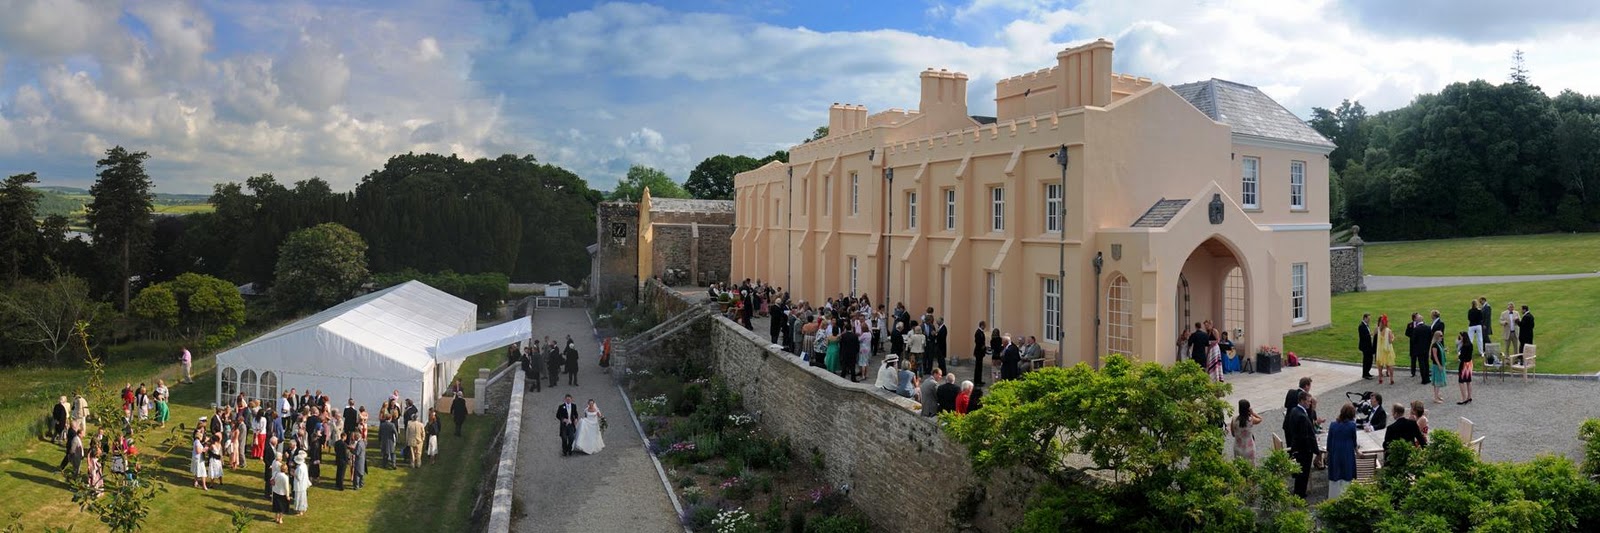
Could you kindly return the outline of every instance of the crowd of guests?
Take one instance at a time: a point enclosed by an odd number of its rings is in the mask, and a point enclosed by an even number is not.
[[[1444,403],[1442,390],[1446,385],[1446,368],[1451,354],[1455,356],[1460,397],[1458,405],[1471,404],[1475,357],[1481,356],[1486,358],[1505,357],[1515,364],[1525,345],[1534,344],[1535,318],[1528,305],[1507,304],[1496,320],[1487,297],[1472,299],[1466,314],[1467,328],[1455,333],[1453,347],[1446,344],[1448,333],[1446,323],[1439,310],[1429,311],[1430,320],[1424,321],[1422,313],[1412,313],[1403,330],[1410,363],[1409,368],[1411,377],[1421,376],[1421,385],[1432,385],[1434,403]],[[1374,330],[1369,313],[1364,315],[1358,329],[1358,346],[1363,360],[1363,379],[1373,379],[1372,370],[1376,367],[1378,383],[1396,384],[1395,371],[1398,361],[1395,343],[1397,335],[1387,315],[1380,315]],[[1500,325],[1502,335],[1498,354],[1485,351],[1485,344],[1493,341],[1495,323]],[[1501,365],[1508,361],[1485,359],[1488,364]]]
[[[351,398],[343,409],[336,409],[328,396],[319,391],[300,394],[292,388],[274,400],[250,400],[243,392],[198,420],[189,436],[190,471],[195,488],[208,491],[222,481],[227,470],[248,470],[250,461],[260,461],[264,496],[270,501],[275,521],[281,524],[284,513],[304,514],[308,508],[308,489],[323,480],[325,456],[333,455],[335,490],[344,490],[347,476],[354,491],[363,488],[368,466],[369,432],[375,427],[382,468],[394,469],[400,463],[419,468],[427,457],[437,456],[441,423],[435,411],[422,412],[412,399],[402,399],[397,389],[377,408],[377,425],[369,426],[369,411]],[[98,496],[109,473],[137,484],[139,473],[133,459],[140,452],[133,438],[133,425],[142,422],[165,426],[170,411],[167,402],[169,392],[163,380],[152,387],[126,385],[121,395],[121,430],[114,439],[107,436],[106,425],[97,419],[97,433],[91,437],[84,435],[90,415],[88,402],[79,392],[71,401],[63,395],[51,411],[51,440],[64,447],[64,456],[58,468],[72,479],[81,479]],[[454,396],[451,412],[458,437],[467,412],[459,380],[453,382],[446,394]]]
[[[920,402],[922,415],[933,416],[940,412],[965,413],[980,407],[985,381],[985,359],[993,360],[998,367],[991,377],[1002,380],[1020,378],[1025,361],[1043,360],[1043,350],[1035,336],[1010,336],[980,321],[973,335],[972,355],[975,365],[973,381],[959,381],[949,367],[952,360],[948,324],[929,307],[916,317],[900,302],[891,310],[867,296],[839,294],[816,303],[806,300],[793,300],[783,288],[747,279],[735,284],[715,284],[708,289],[711,300],[718,303],[727,295],[729,318],[753,331],[753,319],[761,315],[770,318],[769,340],[812,366],[819,367],[855,383],[871,379],[876,387]],[[885,356],[875,378],[870,375],[869,362],[881,353]]]
[[[573,340],[569,334],[563,347],[546,335],[542,341],[533,338],[527,346],[522,346],[520,342],[507,346],[508,365],[519,366],[525,375],[525,390],[540,392],[543,387],[543,375],[547,374],[549,380],[548,387],[553,388],[557,386],[560,375],[564,372],[568,378],[566,383],[570,386],[578,386],[578,377],[580,355]],[[603,367],[609,367],[609,339],[599,363]]]
[[[1294,494],[1306,497],[1310,473],[1314,469],[1327,470],[1330,483],[1329,498],[1337,498],[1355,477],[1356,456],[1359,450],[1357,432],[1384,432],[1382,447],[1386,450],[1396,441],[1419,447],[1426,445],[1431,431],[1424,402],[1416,399],[1407,406],[1400,403],[1385,406],[1383,395],[1378,392],[1365,393],[1359,401],[1343,403],[1335,420],[1331,424],[1318,414],[1316,397],[1311,393],[1313,381],[1311,377],[1302,377],[1297,388],[1288,390],[1285,400],[1286,414],[1283,425],[1286,448],[1300,467],[1294,477]],[[1230,421],[1228,430],[1235,438],[1235,456],[1255,461],[1254,440],[1251,428],[1260,423],[1260,417],[1253,412],[1248,401],[1241,399],[1238,417]],[[1319,444],[1317,435],[1326,433],[1326,445]]]
[[[1203,369],[1216,381],[1223,382],[1225,373],[1236,372],[1253,372],[1252,363],[1248,358],[1240,357],[1228,332],[1218,330],[1210,320],[1195,323],[1192,327],[1186,324],[1177,339],[1176,361],[1181,361],[1186,355]]]

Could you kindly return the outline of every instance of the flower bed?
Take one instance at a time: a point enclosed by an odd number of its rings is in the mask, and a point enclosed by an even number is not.
[[[807,461],[794,461],[797,455],[788,439],[776,438],[760,428],[759,413],[743,412],[739,395],[710,373],[703,363],[675,359],[672,363],[653,367],[636,363],[626,373],[628,390],[649,442],[649,451],[659,458],[684,508],[682,521],[692,532],[793,532],[797,533],[864,532],[871,530],[863,514],[851,507],[845,495],[828,486],[818,475],[826,458],[812,450]]]

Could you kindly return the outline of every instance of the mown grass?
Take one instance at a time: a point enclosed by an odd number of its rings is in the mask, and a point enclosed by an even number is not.
[[[1586,273],[1600,271],[1600,233],[1554,234],[1435,240],[1386,244],[1380,243],[1366,246],[1364,254],[1365,274],[1374,275],[1411,276],[1473,276]]]
[[[166,484],[170,491],[158,497],[144,529],[148,531],[231,531],[229,513],[242,508],[254,518],[255,527],[286,531],[467,531],[479,481],[486,474],[482,451],[487,448],[498,425],[489,419],[470,417],[461,437],[453,437],[453,424],[443,415],[437,462],[426,461],[421,469],[383,470],[375,459],[364,490],[339,492],[332,489],[332,453],[326,455],[323,481],[312,488],[307,515],[286,517],[283,527],[270,524],[270,502],[263,497],[262,466],[259,461],[250,462],[245,470],[231,470],[209,492],[191,488],[186,431],[206,412],[215,392],[214,360],[203,356],[195,363],[196,384],[176,385],[179,368],[169,362],[145,360],[114,361],[107,367],[106,382],[119,389],[124,381],[152,383],[163,376],[173,390],[172,418],[166,429],[151,431],[140,445],[142,454],[156,454],[156,466],[142,478]],[[55,468],[62,458],[62,448],[39,438],[35,431],[60,393],[84,382],[87,371],[75,368],[37,368],[0,371],[0,495],[0,522],[9,521],[12,512],[21,513],[19,521],[29,532],[48,526],[73,527],[75,531],[104,531],[95,516],[78,511]],[[374,438],[368,457],[379,457]]]
[[[1412,312],[1428,313],[1431,309],[1439,309],[1451,337],[1466,328],[1466,313],[1469,299],[1486,295],[1495,309],[1493,316],[1496,342],[1502,334],[1498,321],[1499,313],[1510,302],[1529,305],[1537,321],[1535,344],[1540,348],[1535,372],[1554,373],[1600,373],[1600,336],[1594,335],[1594,303],[1600,301],[1600,278],[1489,285],[1475,285],[1342,294],[1332,297],[1332,328],[1286,337],[1284,349],[1298,355],[1337,360],[1359,362],[1356,333],[1362,312],[1372,313],[1375,328],[1378,315],[1387,313],[1396,326],[1396,347],[1401,365],[1407,362],[1403,325]]]

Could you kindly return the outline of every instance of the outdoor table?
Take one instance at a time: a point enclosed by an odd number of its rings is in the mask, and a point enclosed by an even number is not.
[[[1377,452],[1381,453],[1384,451],[1383,444],[1387,429],[1368,431],[1359,427],[1356,433],[1357,439],[1357,453],[1372,452]],[[1325,430],[1316,434],[1319,448],[1324,451],[1327,449],[1327,432]]]

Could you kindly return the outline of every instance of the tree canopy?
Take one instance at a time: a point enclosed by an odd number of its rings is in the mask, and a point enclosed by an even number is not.
[[[691,198],[690,194],[681,186],[674,181],[664,171],[641,165],[633,165],[625,176],[607,196],[607,200],[616,201],[629,201],[636,202],[640,201],[646,188],[650,190],[652,197],[659,198]]]
[[[742,155],[732,156],[721,154],[705,159],[693,169],[684,185],[684,189],[696,199],[707,199],[728,200],[733,198],[734,178],[736,174],[755,169],[774,161],[787,162],[788,155],[787,151],[779,151],[760,159]]]
[[[0,251],[0,275],[4,275],[7,283],[15,283],[29,266],[41,256],[41,237],[36,217],[36,205],[43,194],[30,186],[38,182],[35,172],[10,176],[0,187]]]
[[[286,310],[306,310],[319,309],[333,305],[351,297],[368,277],[366,252],[367,245],[359,234],[337,223],[327,223],[292,232],[284,241],[276,265],[276,279],[271,294],[276,304]]]
[[[1360,223],[1365,237],[1374,240],[1421,239],[1557,231],[1590,231],[1600,228],[1600,98],[1566,90],[1552,99],[1524,78],[1496,85],[1482,80],[1451,84],[1437,94],[1419,95],[1409,106],[1368,116],[1359,102],[1344,102],[1334,110],[1315,108],[1310,124],[1339,147],[1328,156],[1345,212],[1335,214],[1337,224]]]
[[[93,199],[86,207],[87,219],[90,226],[95,250],[109,264],[115,265],[113,282],[108,286],[119,286],[121,290],[120,309],[126,309],[129,303],[131,278],[144,261],[150,240],[151,216],[153,209],[152,180],[143,168],[143,163],[149,156],[144,152],[130,152],[119,145],[106,151],[106,157],[97,161],[98,179],[89,189]]]

